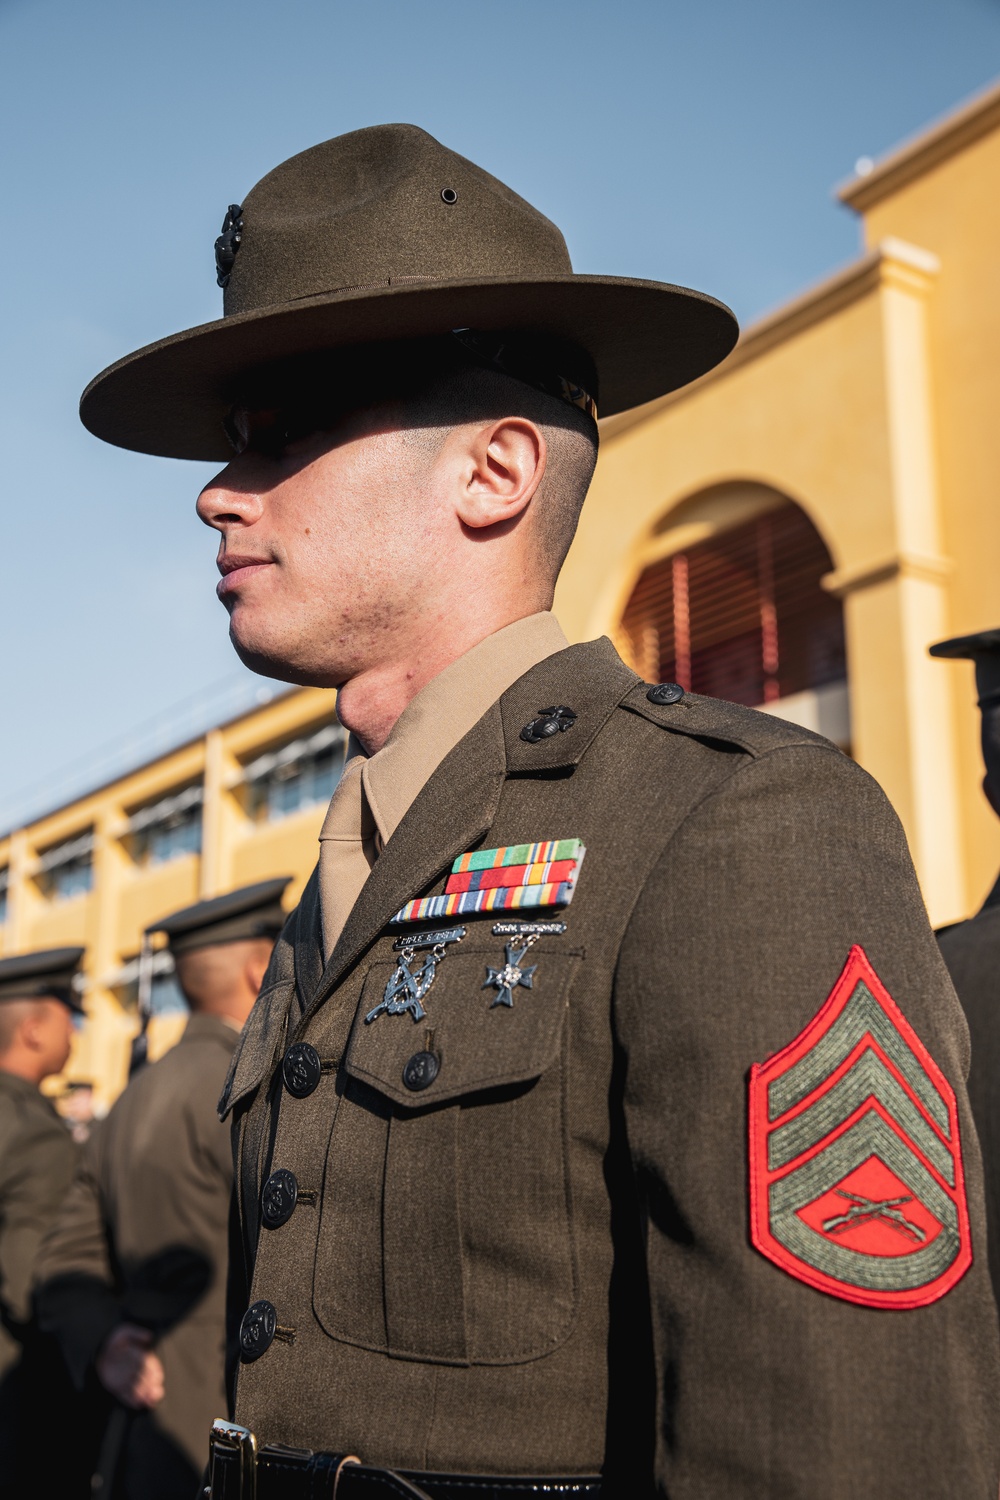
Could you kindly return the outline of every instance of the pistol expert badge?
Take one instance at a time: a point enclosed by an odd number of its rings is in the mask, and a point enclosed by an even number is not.
[[[512,921],[493,924],[492,934],[499,937],[512,937],[514,941],[505,943],[505,963],[499,968],[487,967],[487,977],[482,989],[495,989],[497,993],[491,1004],[491,1009],[500,1005],[513,1008],[513,991],[518,987],[533,989],[533,977],[539,965],[524,966],[524,959],[535,942],[544,935],[557,935],[566,931],[566,924],[558,921],[533,923]]]
[[[365,1017],[365,1024],[370,1024],[382,1014],[395,1015],[409,1013],[417,1023],[427,1015],[422,1003],[434,983],[438,966],[445,957],[449,946],[463,939],[467,931],[463,926],[411,935],[397,939],[393,946],[400,956],[396,968],[390,976],[381,1000]],[[422,951],[426,954],[420,967],[415,972],[412,967],[417,953]]]

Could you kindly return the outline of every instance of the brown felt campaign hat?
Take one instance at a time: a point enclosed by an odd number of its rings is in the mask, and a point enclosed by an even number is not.
[[[158,455],[208,460],[231,457],[223,421],[247,379],[262,370],[308,355],[364,345],[449,336],[456,329],[549,341],[553,375],[591,394],[601,415],[610,416],[678,388],[710,370],[730,352],[738,334],[735,317],[725,305],[700,292],[649,280],[574,274],[563,236],[554,224],[494,177],[410,124],[391,124],[354,131],[304,151],[271,171],[227,215],[216,248],[218,279],[224,290],[224,317],[159,341],[119,360],[91,381],[81,400],[81,418],[92,433],[116,445]]]

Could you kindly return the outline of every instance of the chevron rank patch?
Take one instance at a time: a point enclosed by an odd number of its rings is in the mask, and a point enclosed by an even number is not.
[[[465,853],[455,860],[443,894],[410,901],[391,919],[396,923],[440,918],[483,912],[563,906],[570,904],[586,848],[578,838],[544,841]]]
[[[832,1296],[871,1307],[906,1309],[931,1304],[954,1286],[971,1264],[972,1256],[955,1095],[949,1083],[878,978],[861,947],[855,946],[833,991],[813,1021],[783,1050],[751,1069],[749,1113],[751,1239],[760,1252],[791,1275]]]

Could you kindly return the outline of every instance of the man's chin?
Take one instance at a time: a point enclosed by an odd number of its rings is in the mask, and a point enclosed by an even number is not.
[[[242,663],[257,675],[296,685],[329,688],[339,687],[349,673],[338,674],[325,664],[298,660],[292,653],[283,652],[279,646],[270,646],[258,641],[252,642],[241,640],[231,624],[229,635],[234,648]]]

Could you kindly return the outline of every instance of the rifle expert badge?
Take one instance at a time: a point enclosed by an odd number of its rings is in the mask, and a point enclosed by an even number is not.
[[[524,966],[524,959],[535,942],[542,936],[549,934],[559,935],[566,930],[566,924],[561,922],[503,922],[494,924],[492,931],[494,936],[514,937],[517,941],[505,943],[505,963],[499,968],[487,967],[487,977],[482,989],[494,988],[497,992],[490,1009],[500,1005],[513,1008],[513,991],[518,987],[533,989],[533,977],[539,965]]]
[[[395,1015],[409,1013],[417,1023],[427,1015],[422,1003],[434,982],[440,962],[445,958],[449,945],[462,940],[467,930],[463,927],[453,927],[397,939],[393,946],[400,955],[397,965],[387,983],[382,999],[365,1017],[365,1024],[370,1024],[382,1014]],[[428,950],[420,968],[414,972],[411,966],[418,951]]]

